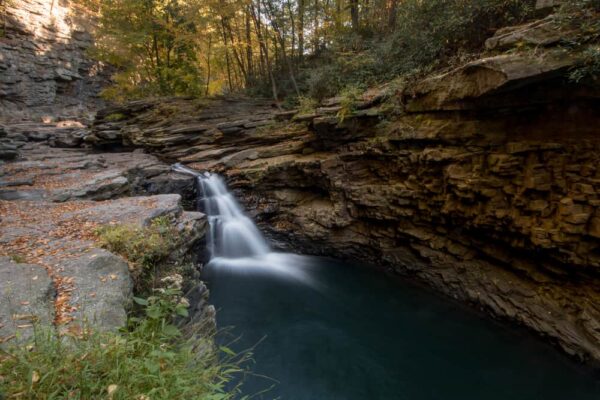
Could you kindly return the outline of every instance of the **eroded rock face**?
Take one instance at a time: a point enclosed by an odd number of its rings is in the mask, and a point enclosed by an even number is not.
[[[339,100],[332,99],[311,114],[295,116],[294,121],[270,123],[266,128],[229,133],[206,127],[206,121],[189,111],[192,105],[182,100],[173,101],[182,112],[165,117],[156,105],[136,103],[117,111],[128,118],[108,127],[101,118],[96,125],[98,137],[109,130],[114,140],[140,146],[196,168],[223,173],[242,202],[276,244],[308,253],[358,259],[420,280],[453,297],[470,302],[496,315],[525,325],[561,346],[566,352],[585,360],[600,361],[600,169],[600,109],[597,86],[570,83],[564,74],[579,63],[576,55],[561,57],[555,41],[548,40],[535,56],[528,51],[483,58],[445,75],[424,80],[391,97],[401,102],[401,112],[390,112],[382,93],[367,93],[355,112],[341,121],[336,116]],[[292,117],[272,111],[273,120]],[[548,30],[544,24],[527,28]]]
[[[0,39],[0,120],[15,120],[46,116],[70,116],[87,117],[99,102],[97,96],[101,88],[108,83],[109,71],[102,65],[89,59],[86,55],[86,51],[92,44],[91,32],[95,23],[92,18],[70,1],[36,0],[18,0],[8,2],[2,20],[4,33]]]

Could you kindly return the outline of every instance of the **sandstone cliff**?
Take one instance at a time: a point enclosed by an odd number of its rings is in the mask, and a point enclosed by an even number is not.
[[[93,18],[80,10],[71,1],[35,0],[13,0],[4,4],[0,21],[0,120],[10,120],[27,119],[45,116],[87,116],[89,110],[94,108],[98,100],[97,96],[102,86],[107,82],[109,75],[104,66],[89,59],[85,53],[92,43]]]

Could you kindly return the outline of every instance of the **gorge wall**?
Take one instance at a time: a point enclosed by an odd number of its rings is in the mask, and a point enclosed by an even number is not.
[[[132,103],[99,112],[92,134],[84,139],[93,145],[142,147],[172,161],[178,160],[196,169],[222,172],[248,210],[279,247],[364,261],[419,280],[450,296],[474,304],[496,316],[513,320],[549,338],[570,354],[589,361],[600,362],[600,127],[600,90],[593,82],[575,84],[565,75],[579,64],[579,53],[565,50],[560,44],[573,33],[561,32],[550,18],[523,26],[502,30],[489,40],[486,56],[449,72],[404,87],[392,85],[365,93],[348,116],[340,119],[341,99],[330,99],[310,113],[278,112],[267,102],[243,99],[213,99],[194,102],[176,99]]]
[[[85,52],[92,45],[93,17],[80,9],[73,2],[66,0],[11,0],[3,3],[0,18],[0,119],[4,121],[37,118],[44,116],[71,117],[89,116],[89,112],[99,104],[98,93],[107,82],[109,77],[109,71],[101,64],[89,59]]]

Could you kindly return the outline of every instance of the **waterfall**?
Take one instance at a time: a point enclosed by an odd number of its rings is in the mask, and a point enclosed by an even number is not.
[[[219,175],[206,172],[200,173],[178,163],[172,166],[173,171],[195,176],[199,187],[198,208],[206,214],[209,222],[209,231],[207,237],[207,245],[210,257],[210,261],[203,272],[203,276],[213,281],[217,280],[217,276],[240,273],[257,275],[264,274],[274,277],[289,279],[317,288],[319,284],[313,280],[311,270],[315,267],[311,257],[285,253],[272,252],[265,239],[251,219],[247,217],[233,195],[228,191],[225,183]]]
[[[203,211],[207,216],[209,224],[209,233],[207,238],[208,250],[211,258],[221,257],[229,259],[267,255],[270,249],[264,238],[252,220],[246,216],[233,196],[227,189],[223,180],[219,175],[206,172],[202,174],[188,168],[180,164],[176,164],[172,167],[175,171],[190,174],[197,178],[200,191],[199,205],[203,204]]]

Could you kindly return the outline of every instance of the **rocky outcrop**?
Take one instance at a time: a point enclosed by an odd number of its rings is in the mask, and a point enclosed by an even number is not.
[[[193,178],[172,173],[170,167],[159,161],[155,156],[142,152],[98,153],[83,151],[77,148],[50,147],[60,140],[67,141],[74,135],[80,136],[79,131],[87,132],[81,127],[64,127],[47,124],[42,126],[30,124],[20,124],[5,127],[9,138],[22,138],[19,149],[25,153],[26,159],[4,165],[4,173],[0,178],[0,199],[11,200],[19,199],[65,201],[80,199],[105,200],[121,196],[131,196],[145,194],[177,193],[187,199],[195,198],[195,182]]]
[[[142,152],[128,153],[98,153],[79,148],[53,148],[48,146],[64,133],[65,127],[49,125],[44,126],[19,124],[6,126],[7,136],[19,142],[19,159],[0,165],[0,281],[0,341],[13,343],[15,338],[28,339],[35,323],[53,323],[61,329],[78,333],[82,327],[90,326],[111,331],[124,325],[132,294],[132,282],[128,261],[102,248],[95,231],[101,226],[121,224],[140,227],[147,226],[157,217],[166,218],[175,229],[178,241],[164,267],[176,266],[181,269],[184,260],[194,268],[199,244],[203,242],[207,221],[202,213],[183,211],[182,196],[195,198],[195,178],[172,173],[169,166],[158,161],[156,157]],[[207,292],[201,283],[189,282],[183,288],[193,290],[195,319],[214,321],[214,310],[206,301]]]
[[[85,142],[100,148],[121,147],[132,147],[145,148],[160,155],[166,159],[176,159],[208,149],[212,149],[216,143],[238,143],[257,134],[268,132],[268,127],[274,124],[277,110],[269,101],[242,97],[217,97],[208,99],[192,100],[168,98],[131,102],[124,106],[116,106],[99,111],[89,134],[85,138]],[[156,123],[158,119],[163,119],[167,122],[164,126]],[[171,123],[175,120],[169,117],[177,115],[176,123]]]
[[[85,52],[92,44],[93,18],[71,1],[34,0],[4,1],[0,38],[0,120],[14,120],[53,116],[88,117],[99,102],[97,96],[101,88],[108,82],[109,72],[103,65],[89,59]]]
[[[525,49],[497,55],[498,47],[506,48],[512,40],[508,36],[527,31],[527,38],[540,38],[535,29],[549,30],[545,23],[500,32],[490,43],[491,53],[456,70],[418,82],[402,90],[387,88],[366,94],[349,116],[339,119],[340,99],[332,99],[312,113],[296,116],[290,121],[269,122],[261,128],[246,130],[241,122],[235,122],[235,130],[227,131],[229,125],[207,127],[207,121],[189,100],[171,100],[168,106],[176,111],[166,116],[157,104],[139,103],[102,113],[92,132],[93,137],[140,147],[197,169],[221,172],[266,233],[282,247],[361,260],[419,280],[450,296],[475,304],[493,314],[527,326],[583,360],[600,361],[600,176],[599,87],[567,80],[566,73],[579,65],[577,53],[561,55],[560,40],[541,41],[534,52]],[[106,115],[110,112],[128,116],[117,123],[107,126]],[[292,117],[271,110],[269,121]],[[231,115],[227,120],[242,120]]]

